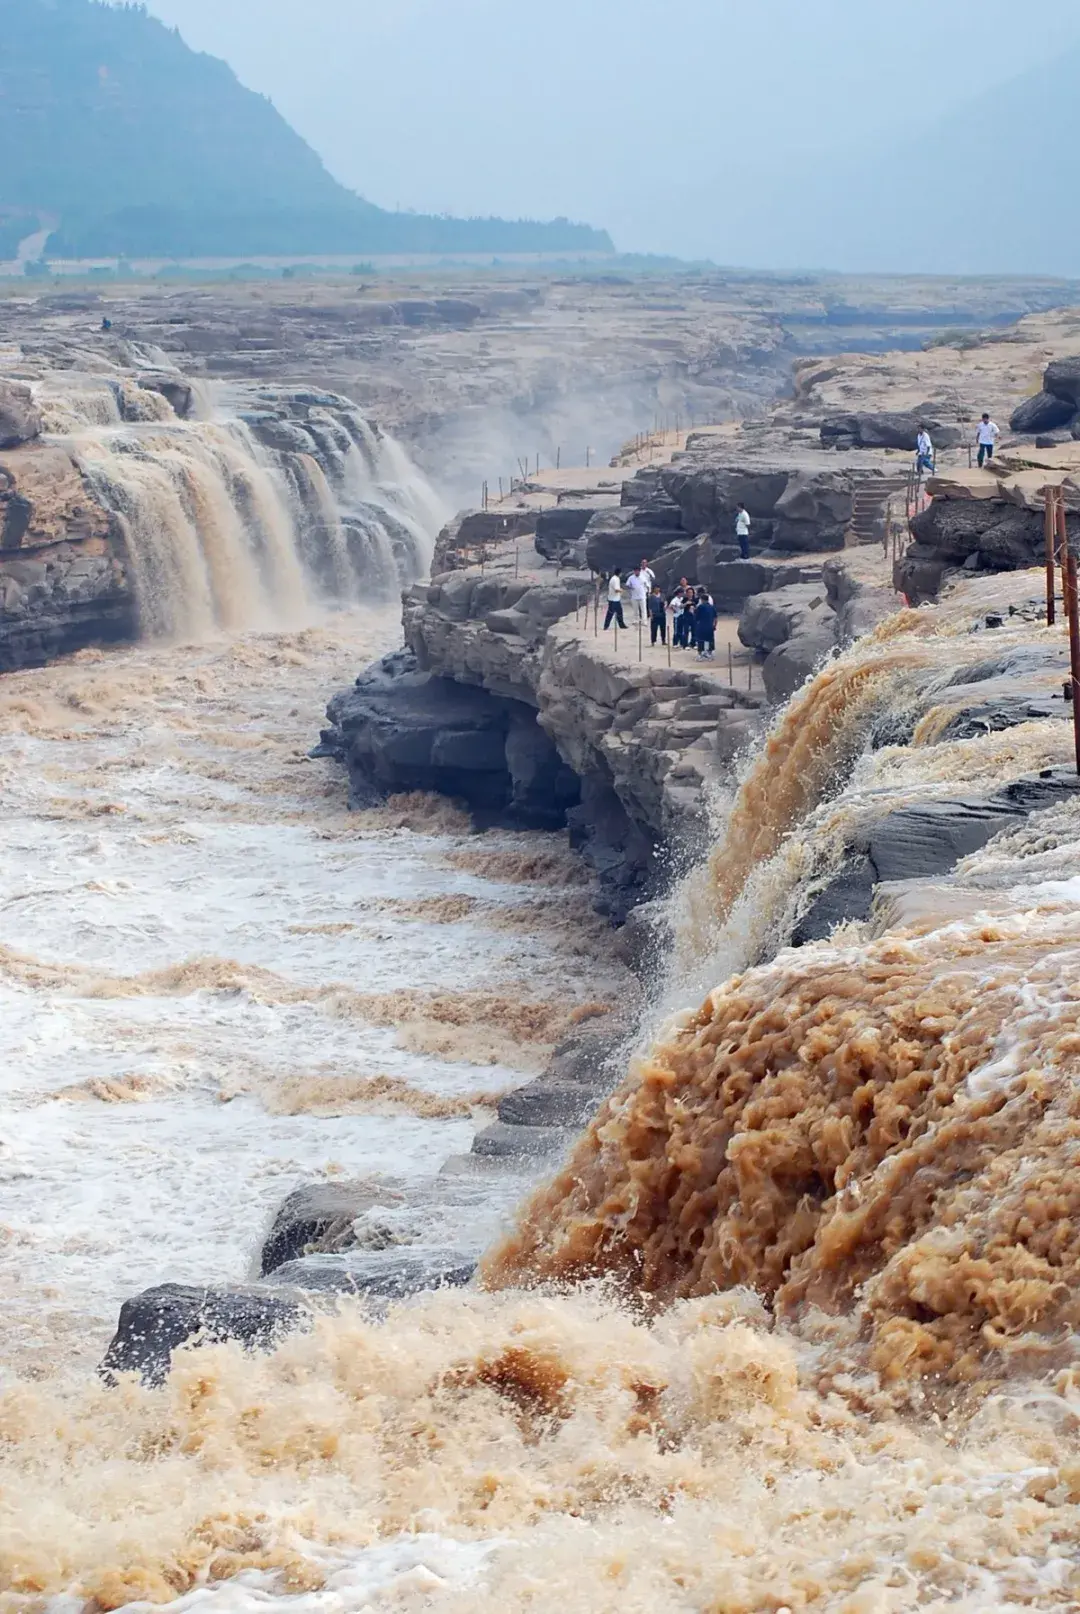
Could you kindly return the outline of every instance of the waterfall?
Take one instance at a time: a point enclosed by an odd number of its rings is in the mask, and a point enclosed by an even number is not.
[[[47,432],[70,450],[96,499],[111,514],[136,598],[141,631],[149,636],[196,638],[218,631],[292,629],[311,620],[320,606],[386,601],[425,570],[443,513],[434,494],[400,447],[371,426],[348,401],[331,395],[277,392],[252,396],[239,389],[220,399],[177,378],[190,394],[190,419],[179,419],[169,399],[171,377],[142,377],[147,385],[119,376],[52,379],[37,390]]]
[[[812,680],[788,705],[744,777],[699,891],[715,929],[679,940],[706,948],[705,968],[724,958],[703,998],[670,1015],[555,1177],[522,1211],[517,1229],[486,1259],[490,1287],[609,1277],[665,1303],[748,1285],[789,1325],[842,1315],[852,1349],[887,1383],[964,1384],[1013,1374],[1019,1363],[1064,1361],[1080,1315],[1074,1299],[1080,1204],[1074,1169],[1080,1084],[1080,1009],[1074,984],[1080,959],[1080,890],[1072,876],[1080,843],[1070,724],[1038,714],[1000,731],[953,738],[940,710],[967,681],[991,681],[1011,666],[1037,666],[1047,694],[1057,686],[1065,646],[1038,616],[1042,573],[995,579],[994,609],[1011,611],[988,647],[984,598],[958,589],[943,606],[899,613]],[[820,875],[867,859],[871,829],[879,863],[898,847],[900,874],[869,873],[870,917],[840,920],[818,940],[787,948],[783,920],[814,894]],[[986,829],[968,857],[949,863],[948,824],[967,825],[982,812]],[[755,941],[748,911],[771,906],[769,945],[738,957],[738,926]]]

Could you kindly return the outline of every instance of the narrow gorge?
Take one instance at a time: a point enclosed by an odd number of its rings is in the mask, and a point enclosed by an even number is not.
[[[1080,512],[1080,446],[1015,429],[992,471],[972,469],[966,443],[983,404],[1020,405],[1041,362],[1069,360],[1079,338],[1066,310],[965,347],[805,356],[763,413],[641,432],[605,465],[540,469],[453,520],[403,447],[346,395],[296,379],[191,377],[146,348],[140,366],[62,369],[28,353],[0,388],[0,769],[8,812],[0,846],[0,978],[8,1100],[1,1148],[5,1341],[0,1354],[0,1587],[17,1614],[72,1607],[348,1614],[365,1608],[770,1614],[1075,1608],[1080,1604],[1076,1197],[1080,812],[1065,627],[1046,623],[1041,490],[1061,488],[1070,537]],[[716,662],[603,628],[598,578],[646,556],[666,590],[686,576],[711,592],[720,613]],[[910,449],[925,418],[940,445],[933,482],[909,489]],[[753,518],[751,561],[733,543],[738,506]]]

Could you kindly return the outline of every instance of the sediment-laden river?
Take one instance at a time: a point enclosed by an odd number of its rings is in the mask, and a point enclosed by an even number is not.
[[[0,912],[6,1079],[3,1392],[0,1396],[0,1581],[11,1609],[148,1606],[341,1614],[366,1608],[664,1614],[1056,1609],[1079,1607],[1080,1409],[1068,1345],[1076,895],[1067,873],[1076,839],[1076,809],[1056,806],[973,857],[937,889],[894,894],[905,911],[744,974],[663,1037],[486,1269],[491,1289],[424,1295],[377,1318],[352,1301],[264,1356],[221,1345],[179,1354],[165,1386],[103,1385],[93,1368],[120,1298],[151,1281],[245,1276],[271,1209],[296,1180],[343,1171],[420,1181],[469,1139],[475,1105],[534,1065],[575,1006],[627,993],[588,923],[574,867],[551,837],[469,837],[454,809],[421,798],[350,816],[331,765],[305,759],[325,693],[394,636],[378,616],[210,645],[89,655],[3,684],[4,905]],[[712,874],[720,914],[752,871],[780,859],[786,874],[765,882],[777,904],[851,815],[934,794],[935,780],[987,781],[1062,762],[1072,740],[1066,724],[1037,722],[973,743],[943,737],[947,666],[974,660],[963,622],[924,616],[850,656],[797,699],[744,783]],[[893,700],[910,669],[931,673],[924,743],[850,754],[875,679]],[[808,804],[802,746],[809,731],[849,774],[833,807]],[[506,1211],[494,1189],[472,1212],[492,1233]],[[994,647],[1019,657],[1039,630],[1019,626]],[[1036,1267],[1045,1248],[1064,1276],[1056,1300]],[[740,826],[750,810],[759,843],[749,857]],[[554,1274],[573,1286],[521,1289]]]
[[[1061,684],[1063,640],[1039,624],[1040,577],[968,583],[949,603],[888,622],[800,691],[748,766],[711,860],[680,894],[662,1024],[561,1171],[510,1220],[523,1181],[499,1172],[439,1178],[504,1091],[537,1069],[566,1028],[613,1003],[630,1033],[653,995],[614,963],[579,867],[558,836],[475,834],[454,807],[419,796],[350,814],[336,766],[309,758],[327,697],[399,638],[395,610],[320,611],[326,592],[357,600],[415,573],[431,537],[431,503],[405,461],[343,401],[293,394],[287,432],[249,408],[253,421],[175,423],[155,400],[99,388],[72,403],[66,379],[52,420],[135,580],[139,620],[170,642],[82,655],[0,681],[0,1599],[5,1614],[64,1614],[174,1603],[213,1614],[350,1614],[364,1608],[490,1614],[854,1614],[1080,1608],[1078,1027],[1080,817],[1067,771],[1073,734],[1048,703]],[[424,1294],[382,1313],[350,1299],[263,1355],[221,1344],[178,1352],[165,1384],[105,1383],[96,1371],[122,1300],[153,1284],[238,1282],[252,1275],[271,1213],[298,1182],[370,1177],[381,1245],[491,1247],[480,1287]],[[967,858],[885,883],[866,851],[922,807],[997,820]],[[793,950],[794,922],[841,877],[878,884],[878,906]]]
[[[329,1176],[429,1179],[446,1157],[467,1150],[484,1106],[536,1068],[567,1017],[591,996],[608,999],[622,975],[604,962],[599,924],[590,923],[579,870],[557,837],[471,835],[468,820],[445,802],[400,798],[376,812],[349,813],[344,778],[332,763],[308,760],[328,692],[398,638],[391,610],[337,616],[308,631],[188,645],[85,653],[46,670],[10,676],[0,686],[0,764],[5,808],[0,833],[0,1066],[3,1070],[3,1361],[14,1371],[99,1355],[122,1299],[153,1282],[239,1281],[250,1275],[267,1218],[295,1182]]]

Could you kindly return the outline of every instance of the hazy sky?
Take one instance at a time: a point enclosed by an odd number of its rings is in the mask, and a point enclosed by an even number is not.
[[[738,239],[748,196],[794,168],[923,130],[961,100],[1080,41],[1078,0],[910,0],[527,0],[161,0],[148,0],[150,11],[180,28],[190,45],[227,58],[245,84],[268,95],[344,182],[379,204],[423,210],[547,217],[562,214],[609,226],[621,248],[748,261]],[[882,176],[902,194],[905,175]],[[955,153],[958,175],[972,154]]]

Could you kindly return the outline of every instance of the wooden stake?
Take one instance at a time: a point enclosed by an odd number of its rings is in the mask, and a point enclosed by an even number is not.
[[[1077,560],[1066,543],[1066,602],[1068,613],[1072,696],[1074,727],[1074,744],[1077,772],[1080,777],[1080,607],[1077,596]],[[1064,514],[1063,501],[1061,508]]]
[[[1055,626],[1055,598],[1056,594],[1055,563],[1056,517],[1055,503],[1052,488],[1046,487],[1045,494],[1044,535],[1045,541],[1046,590],[1047,626]]]

